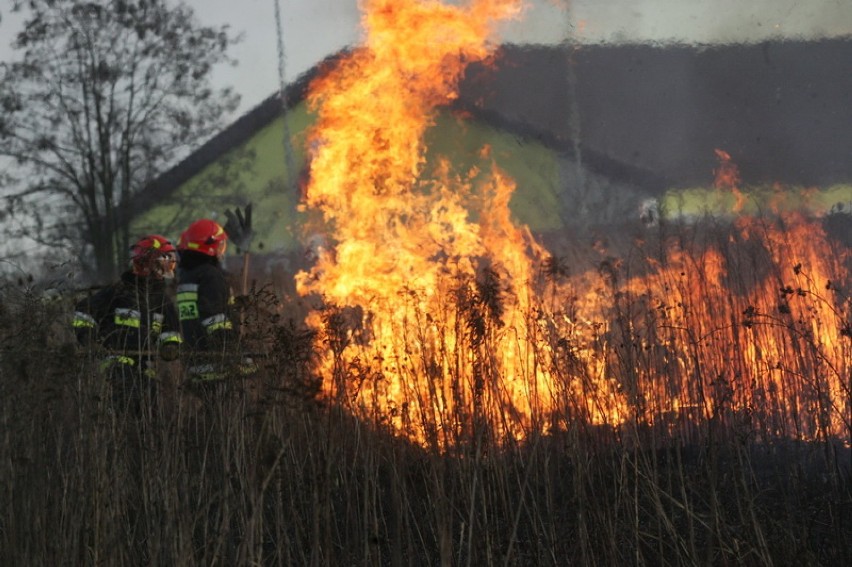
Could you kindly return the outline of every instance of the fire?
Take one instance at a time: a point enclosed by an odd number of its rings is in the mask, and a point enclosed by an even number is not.
[[[454,100],[466,64],[492,59],[496,50],[489,40],[496,22],[521,15],[521,0],[475,0],[466,8],[423,0],[364,0],[365,42],[310,86],[309,100],[318,117],[310,138],[310,176],[302,207],[320,216],[329,237],[313,268],[296,276],[299,293],[319,298],[322,304],[307,317],[323,348],[321,366],[325,395],[358,415],[428,445],[444,448],[486,433],[500,439],[521,439],[533,433],[560,430],[576,422],[611,427],[647,425],[689,432],[682,420],[757,420],[769,435],[782,431],[804,437],[843,433],[848,426],[851,341],[843,334],[850,306],[836,282],[848,281],[849,250],[829,254],[829,240],[809,219],[789,219],[782,225],[743,219],[726,237],[689,248],[687,239],[663,238],[655,254],[644,254],[639,267],[604,254],[596,270],[569,269],[547,255],[524,227],[515,226],[508,206],[515,183],[495,167],[486,183],[474,183],[478,172],[455,172],[449,160],[426,172],[424,136],[442,106]],[[718,149],[717,188],[738,192],[739,174],[729,155]],[[760,261],[739,254],[750,245]]]
[[[736,200],[732,210],[735,214],[742,211],[746,203],[745,195],[740,191],[739,187],[741,179],[738,166],[733,162],[729,153],[719,149],[715,149],[715,153],[719,161],[719,165],[715,172],[714,187],[719,190],[727,190],[731,192]]]
[[[733,162],[729,153],[719,149],[714,149],[715,153],[720,162],[718,167],[715,171],[714,187],[718,189],[733,189],[738,187],[740,183],[739,167]]]
[[[308,210],[320,210],[333,238],[333,248],[321,251],[314,269],[297,277],[300,293],[318,293],[329,305],[362,307],[369,322],[368,340],[349,328],[346,346],[326,360],[328,394],[362,407],[376,402],[393,416],[394,426],[403,427],[412,419],[448,430],[465,424],[448,424],[445,417],[461,406],[512,406],[513,419],[499,428],[519,434],[529,425],[530,397],[540,388],[523,380],[521,368],[531,363],[521,326],[530,306],[527,285],[532,276],[532,258],[539,251],[527,232],[512,225],[508,205],[514,183],[497,171],[488,186],[477,187],[446,165],[425,182],[423,133],[432,125],[438,108],[456,98],[458,83],[467,64],[492,58],[495,48],[489,41],[495,23],[521,14],[520,0],[478,0],[463,8],[416,0],[372,0],[364,3],[365,44],[312,86],[308,100],[319,113],[312,143],[310,184],[304,202]],[[360,365],[372,360],[366,379],[353,391],[351,381],[330,377],[351,368],[356,359]],[[328,322],[318,310],[308,322],[328,332]],[[445,301],[455,296],[458,309],[454,312]],[[479,219],[471,219],[470,209],[479,209]],[[502,289],[503,282],[513,282],[513,289]],[[491,281],[477,289],[477,279]],[[422,439],[424,430],[412,433]]]
[[[659,356],[650,352],[636,355],[635,365],[640,369],[637,389],[646,397],[642,409],[647,412],[645,422],[678,410],[677,403],[694,407],[702,417],[733,426],[738,419],[743,430],[759,425],[761,435],[813,439],[835,436],[848,440],[850,405],[849,379],[852,344],[845,332],[852,304],[848,295],[850,251],[837,249],[816,221],[796,214],[785,214],[767,218],[741,217],[733,226],[726,242],[707,242],[703,250],[686,250],[675,240],[667,244],[665,264],[659,264],[649,275],[632,279],[623,292],[635,302],[643,300],[656,308],[645,313],[641,325],[629,327],[649,344],[664,350]]]

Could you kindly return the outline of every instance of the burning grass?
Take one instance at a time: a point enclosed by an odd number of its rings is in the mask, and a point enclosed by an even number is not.
[[[603,256],[592,266],[575,266],[567,279],[526,227],[516,226],[509,205],[516,183],[495,166],[486,175],[478,166],[459,173],[449,156],[433,171],[427,171],[425,135],[444,105],[458,96],[458,83],[471,61],[492,62],[497,47],[491,41],[496,22],[520,16],[523,7],[516,0],[476,0],[462,7],[412,0],[373,0],[363,4],[364,43],[312,82],[307,100],[318,117],[309,134],[309,167],[302,208],[316,219],[325,240],[312,267],[295,275],[298,293],[313,300],[306,324],[319,335],[318,366],[324,395],[362,420],[388,423],[392,430],[419,444],[441,451],[470,439],[482,428],[509,445],[538,432],[558,431],[575,419],[611,429],[631,422],[656,427],[685,413],[728,422],[761,407],[774,390],[809,391],[805,399],[789,399],[766,414],[765,432],[810,440],[849,435],[849,344],[840,335],[848,317],[848,290],[832,288],[846,279],[848,250],[834,257],[820,248],[829,244],[813,223],[788,215],[779,227],[762,221],[725,229],[717,236],[687,229],[680,234],[654,234],[652,244],[636,244],[624,255]],[[716,150],[721,162],[716,178],[716,188],[744,199],[736,166],[725,151]],[[757,256],[740,258],[740,243]],[[486,159],[492,148],[478,151]]]
[[[389,422],[398,433],[437,450],[469,440],[480,421],[502,440],[522,441],[532,433],[559,431],[575,420],[616,429],[629,423],[666,430],[691,442],[699,433],[692,424],[697,417],[729,428],[744,427],[761,440],[783,437],[807,441],[850,438],[850,342],[849,249],[843,242],[827,235],[818,222],[790,215],[784,217],[746,218],[724,225],[709,219],[702,224],[661,227],[655,234],[646,233],[619,252],[601,247],[586,268],[548,257],[526,285],[508,277],[502,265],[480,265],[477,272],[444,275],[438,296],[402,286],[390,307],[383,302],[359,309],[328,306],[314,311],[313,320],[322,338],[319,358],[325,394],[362,419]]]
[[[578,261],[549,256],[526,229],[513,225],[508,205],[515,184],[497,169],[484,181],[477,172],[423,171],[423,135],[436,118],[436,107],[452,99],[466,63],[490,59],[490,22],[519,14],[516,0],[476,0],[463,10],[436,2],[373,0],[364,3],[367,42],[314,83],[309,97],[319,116],[310,138],[310,177],[302,206],[325,223],[315,265],[295,276],[302,299],[283,306],[264,288],[243,299],[246,345],[261,366],[256,376],[233,378],[200,391],[185,384],[179,364],[163,369],[155,391],[137,416],[111,410],[106,383],[94,369],[94,355],[51,340],[46,325],[63,312],[24,289],[2,317],[0,477],[0,551],[9,564],[555,565],[840,564],[852,554],[850,461],[852,325],[850,248],[815,220],[795,216],[669,225],[621,241],[615,233]],[[298,302],[306,325],[284,322]]]
[[[286,321],[287,311],[267,289],[255,290],[247,305],[247,348],[263,352],[261,373],[200,392],[183,385],[179,364],[163,370],[157,390],[138,417],[111,411],[108,392],[89,355],[64,344],[61,331],[68,314],[61,299],[46,302],[23,282],[4,288],[0,390],[3,423],[0,441],[0,555],[11,564],[550,564],[838,564],[852,552],[849,433],[850,323],[848,251],[812,222],[799,234],[792,220],[766,219],[760,222],[659,227],[654,233],[589,253],[591,269],[553,257],[533,273],[536,290],[520,326],[510,327],[505,316],[517,290],[501,277],[500,266],[483,266],[477,277],[452,279],[438,311],[417,311],[416,295],[404,293],[406,311],[390,345],[379,347],[368,308],[325,307],[321,333]],[[525,362],[513,376],[503,370],[508,355]],[[399,390],[389,392],[388,367],[399,374]],[[498,342],[509,329],[513,341]]]

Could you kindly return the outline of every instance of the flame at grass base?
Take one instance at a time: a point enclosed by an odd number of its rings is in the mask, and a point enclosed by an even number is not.
[[[848,436],[850,421],[849,362],[852,358],[848,301],[849,252],[830,250],[830,241],[806,219],[795,219],[782,226],[763,224],[726,228],[690,249],[684,243],[698,241],[660,233],[654,255],[640,243],[630,254],[639,264],[602,256],[598,269],[571,274],[537,245],[526,229],[514,226],[508,207],[514,184],[497,169],[481,187],[472,184],[477,172],[454,172],[447,161],[434,172],[425,172],[423,139],[439,107],[453,100],[466,64],[494,56],[488,38],[493,22],[520,14],[520,1],[480,0],[463,9],[415,0],[376,0],[364,2],[365,43],[311,85],[309,99],[318,116],[310,138],[310,180],[302,207],[319,218],[329,241],[312,269],[297,275],[298,292],[323,300],[307,321],[318,333],[325,395],[359,415],[423,443],[442,449],[487,435],[501,441],[582,424],[653,427],[684,435],[711,422],[732,427],[746,421],[764,434],[799,437]],[[800,225],[811,237],[793,242],[785,235]],[[749,246],[757,229],[761,243]]]
[[[512,225],[508,204],[514,184],[497,171],[485,187],[472,187],[469,172],[458,176],[445,162],[440,171],[424,176],[424,133],[432,125],[437,108],[454,100],[465,65],[492,57],[494,47],[487,44],[494,22],[520,14],[520,1],[479,0],[462,9],[431,1],[366,1],[363,22],[367,35],[364,45],[311,85],[309,99],[319,115],[312,137],[310,181],[304,204],[307,211],[319,211],[332,241],[310,272],[297,275],[300,294],[318,293],[329,306],[360,306],[365,317],[343,330],[330,328],[343,320],[316,312],[308,323],[335,335],[325,367],[328,393],[356,405],[383,408],[399,428],[411,419],[445,428],[444,416],[485,404],[518,406],[508,430],[522,428],[530,413],[529,393],[513,385],[518,366],[527,364],[519,329],[529,305],[526,288],[537,247],[527,232]],[[516,289],[487,288],[484,280],[514,283]],[[442,304],[448,296],[458,298],[460,312]],[[510,377],[499,388],[492,379],[498,375]],[[417,336],[411,336],[411,321],[417,321]],[[496,335],[485,333],[493,327],[501,329]]]

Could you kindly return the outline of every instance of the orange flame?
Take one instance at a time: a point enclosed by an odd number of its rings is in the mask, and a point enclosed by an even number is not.
[[[596,270],[568,270],[546,255],[525,228],[514,225],[508,204],[515,184],[496,167],[487,183],[476,184],[443,161],[435,172],[425,171],[423,138],[441,106],[453,100],[467,63],[491,59],[495,47],[488,42],[493,23],[520,14],[520,0],[476,0],[466,9],[424,0],[365,0],[364,11],[365,43],[311,85],[309,101],[318,114],[311,138],[310,178],[302,206],[321,215],[330,239],[311,270],[297,275],[299,293],[321,297],[324,305],[307,317],[324,348],[321,363],[325,395],[364,418],[385,424],[417,441],[444,448],[487,431],[504,440],[567,427],[572,421],[617,427],[632,423],[672,428],[683,418],[728,421],[747,418],[760,422],[763,431],[807,437],[848,432],[851,340],[846,340],[848,300],[827,282],[848,281],[849,252],[827,253],[828,239],[808,219],[788,218],[782,226],[745,218],[724,238],[689,250],[680,239],[665,239],[640,268],[606,256]],[[739,174],[729,155],[720,150],[715,186],[738,193]]]
[[[465,9],[418,0],[374,0],[363,3],[366,43],[311,86],[309,100],[319,115],[313,132],[310,182],[304,203],[308,209],[320,210],[333,238],[333,249],[323,250],[313,270],[296,276],[300,294],[319,293],[329,305],[360,306],[367,310],[371,328],[369,345],[350,345],[337,354],[337,363],[349,367],[354,359],[376,361],[370,372],[379,377],[373,385],[363,383],[350,401],[357,405],[378,398],[385,408],[407,407],[411,413],[440,413],[450,405],[470,402],[472,387],[448,384],[434,399],[411,403],[412,395],[430,391],[420,364],[446,379],[452,367],[468,367],[471,361],[450,361],[435,354],[459,349],[459,324],[440,302],[464,276],[474,278],[490,260],[508,281],[523,283],[531,278],[530,247],[535,248],[528,234],[512,226],[508,206],[513,184],[498,172],[489,187],[476,187],[454,175],[446,163],[434,181],[423,181],[424,133],[433,123],[438,107],[453,101],[466,64],[491,58],[495,47],[487,43],[494,23],[520,14],[519,0],[477,0]],[[423,317],[432,321],[418,338],[419,353],[400,341],[407,321]],[[523,290],[514,298],[516,310],[508,310],[502,322],[509,328],[527,305]],[[327,392],[340,397],[351,385],[327,379]],[[492,345],[504,351],[507,368],[520,356],[509,348]],[[478,198],[481,202],[481,218],[475,223],[468,212]],[[318,311],[309,322],[319,328],[327,327]],[[401,427],[407,418],[398,414],[394,424]],[[333,373],[333,357],[326,362],[327,372]],[[459,382],[468,378],[460,374],[452,379]]]
[[[738,213],[742,211],[746,203],[746,198],[739,188],[741,180],[738,166],[732,160],[730,154],[720,149],[715,149],[716,156],[720,159],[719,167],[715,171],[714,187],[717,189],[729,190],[735,197],[735,203],[732,209],[733,213]]]

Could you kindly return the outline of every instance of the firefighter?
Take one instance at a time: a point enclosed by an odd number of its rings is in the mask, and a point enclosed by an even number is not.
[[[177,257],[175,247],[165,237],[155,234],[142,237],[130,248],[130,268],[121,275],[119,280],[77,303],[73,323],[78,342],[85,346],[105,349],[105,354],[100,363],[111,384],[114,407],[125,409],[131,406],[138,413],[143,395],[152,393],[156,374],[156,358],[171,361],[178,357],[181,341],[177,312],[173,303],[166,293],[166,281],[174,277]]]
[[[211,219],[201,219],[192,223],[181,235],[178,245],[180,264],[178,272],[177,303],[182,333],[189,352],[188,376],[193,382],[214,381],[225,377],[224,364],[228,354],[234,352],[238,342],[238,330],[231,312],[232,294],[228,276],[222,265],[228,242],[228,236],[223,227]]]

